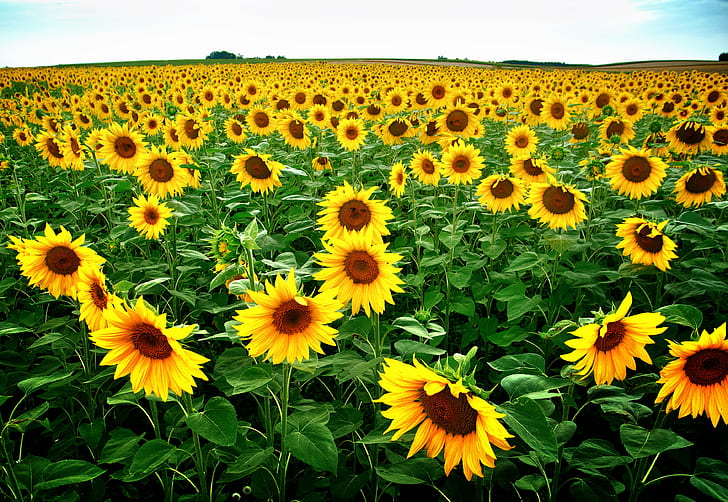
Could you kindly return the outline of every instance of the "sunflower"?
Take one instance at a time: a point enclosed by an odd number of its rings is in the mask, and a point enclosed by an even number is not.
[[[339,142],[345,149],[351,151],[358,150],[365,142],[367,132],[363,120],[358,118],[356,119],[342,119],[336,128],[336,135]]]
[[[296,113],[289,112],[281,115],[277,120],[277,128],[284,139],[285,143],[297,149],[302,150],[307,148],[311,145],[310,133],[304,120]]]
[[[570,114],[567,100],[557,94],[553,93],[544,101],[540,112],[541,122],[547,124],[551,129],[558,130],[563,130],[567,128],[570,118]]]
[[[379,384],[385,392],[377,401],[390,407],[380,413],[392,421],[385,433],[396,430],[391,441],[397,440],[407,432],[416,427],[417,431],[408,453],[409,458],[425,447],[428,457],[435,458],[444,449],[444,470],[448,476],[454,467],[462,462],[464,476],[470,481],[473,475],[483,477],[481,464],[491,468],[495,467],[496,456],[492,445],[502,450],[509,450],[513,447],[506,440],[512,437],[498,420],[505,416],[460,381],[454,382],[414,359],[412,365],[385,357],[383,370],[380,374]]]
[[[26,146],[32,144],[34,140],[34,136],[30,129],[26,126],[14,129],[12,135],[13,138],[19,146]]]
[[[77,132],[69,125],[63,127],[58,144],[63,155],[62,167],[71,169],[81,171],[85,168],[84,161],[85,157],[85,153],[81,147],[81,140]]]
[[[176,153],[168,153],[165,146],[158,147],[154,146],[142,154],[134,173],[146,193],[163,198],[182,194],[184,189],[190,183],[190,177],[187,171],[181,167],[183,161]]]
[[[588,201],[585,195],[573,186],[560,183],[536,183],[531,186],[527,203],[531,204],[528,213],[531,218],[536,219],[543,224],[548,224],[550,229],[571,227],[576,228],[577,224],[585,220],[586,216],[584,201]]]
[[[276,274],[275,285],[266,280],[265,291],[247,291],[256,306],[243,310],[237,310],[233,319],[241,323],[234,326],[241,338],[248,341],[246,347],[251,357],[256,357],[265,354],[264,360],[271,360],[274,365],[284,361],[292,363],[309,359],[309,350],[324,354],[320,344],[335,345],[334,339],[339,331],[327,325],[343,315],[340,311],[345,306],[336,299],[336,290],[323,291],[315,296],[304,296],[298,292],[293,269],[286,280]]]
[[[157,239],[163,234],[166,227],[169,223],[169,218],[173,215],[173,211],[164,203],[159,203],[159,198],[155,195],[149,195],[148,198],[141,195],[137,198],[133,198],[134,205],[128,209],[130,225],[147,239]]]
[[[629,120],[633,123],[635,123],[641,119],[644,115],[644,106],[642,101],[638,98],[633,97],[619,103],[617,107],[620,114],[621,115]]]
[[[663,271],[670,268],[669,261],[678,257],[674,250],[678,247],[671,239],[662,232],[668,221],[666,220],[659,224],[654,223],[639,217],[632,217],[624,219],[623,223],[617,225],[616,236],[622,237],[622,241],[616,245],[617,249],[624,248],[623,255],[629,257],[633,264],[653,265]]]
[[[318,212],[319,217],[317,221],[320,230],[325,230],[322,239],[326,240],[343,238],[344,234],[350,233],[363,234],[368,242],[381,242],[384,235],[389,235],[389,231],[386,226],[388,220],[393,218],[392,210],[382,201],[370,198],[377,187],[359,190],[355,189],[345,181],[343,185],[327,193],[323,200],[317,204],[325,208]]]
[[[505,149],[513,159],[530,158],[535,154],[538,142],[538,138],[535,132],[527,125],[520,125],[511,129],[506,136],[505,141]]]
[[[458,105],[446,107],[436,120],[438,130],[442,133],[455,135],[464,139],[472,138],[479,129],[479,122],[472,109],[466,106]]]
[[[409,99],[407,93],[403,89],[397,88],[391,88],[385,95],[382,101],[386,113],[393,114],[400,112],[408,107]]]
[[[406,180],[408,176],[402,163],[398,162],[392,167],[389,178],[390,188],[391,192],[397,197],[401,197],[404,193],[406,185]]]
[[[644,313],[627,316],[632,303],[632,293],[628,292],[616,311],[603,317],[600,324],[593,323],[582,326],[569,333],[576,337],[564,343],[575,350],[560,357],[564,360],[575,363],[574,367],[577,375],[582,375],[582,380],[593,372],[596,385],[610,385],[613,380],[625,380],[627,368],[636,369],[635,357],[651,365],[651,358],[644,348],[648,344],[656,343],[650,338],[666,331],[667,327],[657,327],[666,319],[661,313]]]
[[[621,154],[614,156],[605,169],[605,175],[610,181],[611,188],[623,195],[627,195],[631,199],[642,199],[655,193],[661,185],[666,175],[666,164],[658,157],[650,156],[650,150],[628,147],[621,150]]]
[[[541,109],[543,108],[544,100],[540,95],[529,95],[524,99],[520,117],[527,125],[538,125],[541,121]]]
[[[720,197],[726,193],[726,187],[723,175],[721,171],[708,166],[704,166],[692,170],[686,173],[676,182],[674,192],[677,193],[676,201],[683,206],[687,208],[694,206],[698,207],[711,201],[712,197]]]
[[[316,262],[325,268],[314,274],[314,278],[324,282],[321,286],[321,291],[337,290],[336,296],[342,302],[347,303],[352,300],[352,314],[356,315],[362,308],[368,317],[371,310],[380,314],[385,310],[385,303],[394,304],[392,292],[402,293],[400,286],[404,282],[395,274],[401,270],[392,264],[402,259],[402,255],[386,252],[388,243],[371,244],[363,233],[348,233],[341,239],[333,239],[329,242],[323,241],[325,249],[328,253],[315,253]]]
[[[697,122],[688,120],[684,120],[677,123],[667,131],[666,135],[670,149],[677,153],[680,153],[693,155],[699,152],[703,148],[709,148],[711,139],[707,133],[705,126]]]
[[[388,146],[401,144],[403,139],[412,136],[416,131],[407,121],[401,118],[394,117],[380,126],[378,130],[383,143]]]
[[[330,158],[325,156],[316,156],[312,161],[312,167],[317,171],[323,171],[328,169],[332,169],[332,166]]]
[[[710,144],[709,142],[711,152],[715,155],[724,155],[728,154],[728,125],[724,125],[720,126],[711,126],[707,128],[708,137],[710,138]]]
[[[484,160],[480,155],[480,150],[475,148],[471,145],[466,145],[461,142],[457,142],[444,151],[441,158],[438,163],[442,175],[447,177],[449,182],[455,184],[470,184],[481,176],[481,171],[484,166]]]
[[[452,95],[451,84],[443,79],[435,79],[429,83],[425,92],[423,93],[430,108],[439,108],[444,106],[451,101]]]
[[[668,342],[669,353],[677,359],[667,364],[660,372],[660,379],[656,382],[662,385],[654,402],[659,403],[671,395],[666,408],[667,413],[674,409],[679,409],[678,419],[690,414],[694,418],[704,413],[711,421],[713,427],[717,427],[721,418],[728,425],[728,340],[726,340],[726,322],[710,333],[704,330],[697,341],[687,341],[682,343]]]
[[[83,268],[79,270],[79,276],[77,296],[80,306],[80,314],[79,321],[85,321],[90,331],[108,327],[108,323],[104,317],[104,311],[110,308],[115,308],[121,305],[122,301],[119,297],[112,293],[109,293],[106,286],[106,278],[101,268],[97,267],[91,268]]]
[[[525,182],[517,178],[499,174],[486,177],[479,185],[476,192],[476,196],[479,197],[480,204],[486,206],[487,209],[493,213],[509,211],[512,209],[518,210],[521,204],[525,204],[526,194]]]
[[[276,123],[269,108],[257,106],[250,109],[246,117],[246,122],[250,132],[259,136],[266,136],[274,132],[275,130]]]
[[[570,132],[571,136],[569,143],[573,144],[582,143],[588,141],[591,131],[589,124],[585,122],[581,121],[576,123],[572,124]]]
[[[124,302],[117,308],[104,310],[108,327],[93,331],[88,335],[92,342],[101,348],[110,350],[99,364],[103,366],[117,365],[113,378],[117,379],[129,374],[133,393],[144,389],[146,395],[154,394],[166,402],[170,390],[180,397],[183,391],[191,394],[196,383],[193,378],[208,380],[199,367],[209,359],[184,348],[179,341],[189,336],[196,326],[167,327],[166,314],[158,315],[147,307],[143,299],[139,298],[132,308]]]
[[[434,155],[428,151],[418,150],[413,156],[409,164],[410,169],[421,183],[428,185],[437,186],[440,179],[440,170],[437,163],[438,162]]]
[[[622,119],[618,117],[612,117],[603,121],[599,129],[599,136],[603,143],[615,143],[615,136],[619,139],[618,143],[626,143],[633,139],[636,134],[632,122],[626,119]]]
[[[182,147],[179,135],[177,129],[177,127],[174,121],[167,121],[163,126],[163,131],[164,145],[173,150],[177,150]]]
[[[511,164],[509,168],[512,174],[517,177],[528,183],[546,183],[549,175],[555,173],[555,169],[548,166],[545,159],[539,158],[526,158],[524,159],[512,159]]]
[[[276,161],[270,160],[271,155],[267,154],[259,154],[252,150],[245,148],[245,154],[235,156],[230,172],[236,175],[237,181],[241,183],[241,188],[250,185],[251,189],[254,193],[266,193],[273,190],[273,188],[282,186],[279,177],[283,165]]]
[[[22,248],[16,243],[16,247],[23,250],[17,253],[22,275],[29,278],[29,285],[45,289],[56,298],[61,295],[66,295],[76,299],[79,279],[79,270],[85,268],[95,268],[101,265],[105,260],[90,248],[83,246],[85,234],[73,240],[71,234],[62,225],[58,234],[54,232],[50,225],[46,224],[44,235],[22,241]]]
[[[235,143],[242,143],[246,138],[246,136],[243,125],[240,120],[233,116],[228,118],[225,122],[225,133],[227,138]]]
[[[54,134],[45,131],[36,136],[35,148],[51,167],[61,167],[64,161],[64,157],[59,143]]]
[[[126,123],[122,125],[113,122],[104,132],[101,142],[101,147],[98,151],[98,157],[113,170],[119,171],[130,174],[133,172],[142,155],[146,152],[146,147],[142,135],[136,131],[132,131]]]
[[[329,127],[331,115],[327,107],[324,105],[312,105],[308,111],[308,119],[310,123],[319,127],[323,129]]]
[[[206,120],[201,116],[197,114],[183,114],[178,115],[175,120],[176,129],[181,145],[194,150],[201,148],[208,136],[213,130],[212,121]]]

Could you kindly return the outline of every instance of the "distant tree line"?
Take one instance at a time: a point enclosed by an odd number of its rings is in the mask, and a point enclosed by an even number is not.
[[[721,61],[728,61],[728,52],[724,52],[720,54],[718,60]]]
[[[244,56],[240,54],[235,54],[231,52],[227,51],[212,51],[205,59],[211,60],[220,59],[244,59]],[[275,57],[271,55],[267,55],[264,59],[285,59],[285,57],[281,55]]]

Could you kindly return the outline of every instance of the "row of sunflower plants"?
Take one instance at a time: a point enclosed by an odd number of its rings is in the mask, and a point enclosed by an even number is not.
[[[98,69],[5,69],[1,74],[2,236],[0,413],[3,497],[20,500],[412,500],[638,500],[667,494],[676,500],[727,500],[724,428],[728,423],[728,355],[724,302],[728,241],[725,193],[728,83],[723,75],[492,70],[469,68],[306,64]]]

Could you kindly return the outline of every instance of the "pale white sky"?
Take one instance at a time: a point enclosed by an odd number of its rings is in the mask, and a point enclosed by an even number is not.
[[[126,0],[122,1],[62,0],[0,0],[0,66],[35,66],[77,63],[170,59],[201,59],[214,50],[224,50],[250,57],[281,56],[292,58],[410,58],[435,59],[439,56],[487,61],[526,59],[534,61],[598,64],[635,60],[688,59],[717,60],[719,54],[728,50],[728,0],[510,0],[415,1],[369,0],[362,2],[331,0],[288,1],[178,0]]]

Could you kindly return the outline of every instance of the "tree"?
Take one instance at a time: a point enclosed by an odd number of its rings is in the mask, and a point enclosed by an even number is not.
[[[721,61],[728,61],[728,52],[725,52],[720,54],[718,60]]]
[[[204,59],[236,59],[236,55],[233,53],[226,51],[213,51]]]

